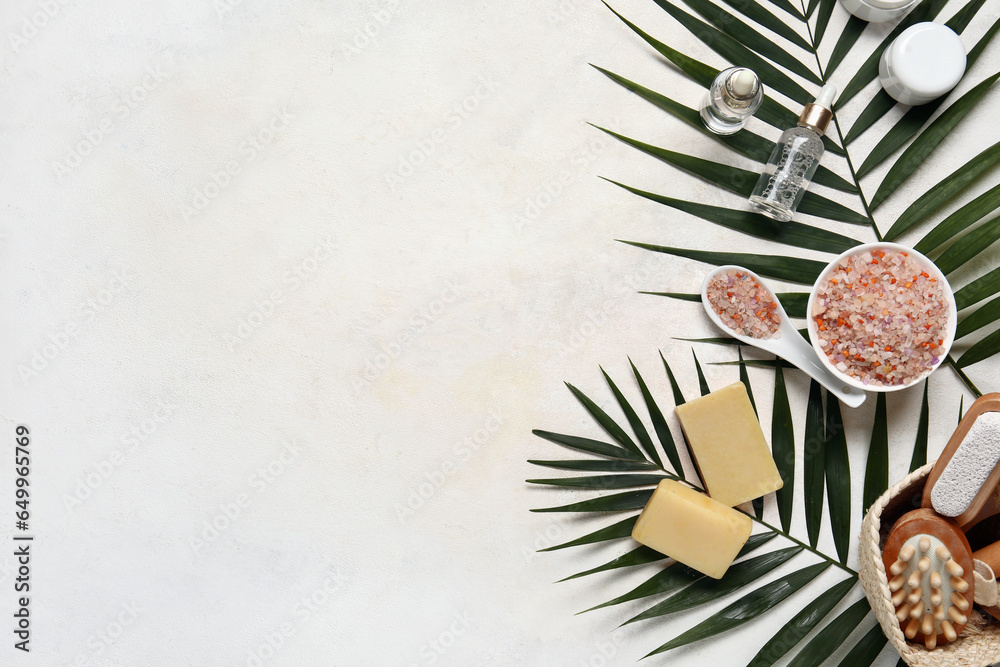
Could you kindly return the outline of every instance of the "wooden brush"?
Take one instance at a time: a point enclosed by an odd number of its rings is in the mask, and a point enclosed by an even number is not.
[[[883,561],[896,614],[906,638],[910,641],[921,643],[930,650],[956,640],[968,621],[974,598],[974,577],[971,550],[964,534],[955,522],[937,515],[932,509],[921,508],[907,513],[896,522],[888,536],[883,553]]]

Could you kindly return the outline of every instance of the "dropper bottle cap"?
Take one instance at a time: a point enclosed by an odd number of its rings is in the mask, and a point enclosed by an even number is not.
[[[825,134],[832,117],[832,107],[837,94],[836,86],[829,84],[822,87],[814,103],[806,104],[799,118],[797,125],[803,127],[808,127],[821,135]]]
[[[739,68],[729,78],[728,82],[730,89],[735,97],[742,100],[751,98],[755,96],[759,87],[759,79],[753,71],[745,68]]]

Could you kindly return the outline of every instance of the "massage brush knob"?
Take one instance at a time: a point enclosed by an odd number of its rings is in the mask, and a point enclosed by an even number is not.
[[[969,542],[955,521],[938,516],[933,510],[924,508],[907,513],[896,522],[889,534],[883,552],[883,563],[888,576],[892,603],[904,635],[908,640],[922,644],[929,650],[956,640],[967,622],[973,599],[973,564]]]

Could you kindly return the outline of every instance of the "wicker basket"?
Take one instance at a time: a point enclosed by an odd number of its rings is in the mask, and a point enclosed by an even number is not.
[[[933,462],[915,471],[891,488],[874,503],[862,523],[859,552],[859,574],[863,588],[877,619],[889,641],[907,664],[914,667],[988,667],[1000,661],[1000,622],[976,609],[958,640],[930,651],[919,645],[908,643],[896,619],[882,558],[882,549],[889,531],[897,519],[907,512],[920,507],[925,480],[933,467]]]

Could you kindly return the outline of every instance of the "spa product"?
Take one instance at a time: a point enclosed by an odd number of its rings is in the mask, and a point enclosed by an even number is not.
[[[702,283],[700,294],[702,305],[709,319],[722,331],[740,342],[778,356],[792,364],[814,379],[849,407],[857,407],[865,401],[866,395],[860,388],[849,386],[839,374],[828,368],[810,342],[801,335],[786,313],[777,295],[768,288],[764,280],[747,268],[734,265],[723,265],[707,273]],[[730,297],[729,280],[735,281],[747,276],[752,282],[744,282],[753,289],[742,295],[735,292]],[[767,327],[755,330],[751,327],[732,328],[751,319]],[[745,314],[738,312],[741,305],[751,306],[751,300],[754,305],[752,311]],[[767,335],[772,325],[778,329],[769,337],[758,337]],[[719,290],[724,284],[728,288],[723,292]],[[766,309],[760,308],[759,304],[766,304]],[[749,331],[749,335],[744,335],[742,331]],[[738,300],[733,304],[730,299]]]
[[[888,21],[900,17],[921,1],[919,0],[840,0],[844,7],[852,14],[866,21],[874,23]]]
[[[783,484],[743,384],[738,382],[681,405],[675,409],[689,444],[692,455],[710,496],[727,506],[732,507],[780,489]]]
[[[883,554],[883,562],[896,616],[907,640],[922,643],[931,650],[939,645],[955,641],[968,621],[974,597],[974,570],[969,544],[961,530],[954,522],[936,515],[933,510],[924,508],[906,513],[896,522],[888,536]]]
[[[866,387],[876,388],[911,384],[934,368],[947,352],[951,336],[950,323],[951,309],[944,289],[950,289],[929,272],[913,251],[876,247],[839,258],[832,270],[826,270],[814,289],[808,314],[811,319],[810,330],[816,344],[836,370]]]
[[[738,132],[753,115],[763,102],[763,88],[758,77],[751,69],[734,67],[722,71],[716,77],[701,103],[700,114],[705,126],[711,131],[720,135],[729,135]]]
[[[737,334],[754,338],[775,338],[780,336],[781,317],[778,312],[778,304],[771,292],[759,282],[753,274],[737,269],[728,269],[727,271],[715,274],[707,285],[707,295],[710,305],[718,315],[720,320]]]
[[[796,127],[788,129],[781,135],[763,172],[749,199],[752,206],[759,212],[784,223],[792,219],[818,167],[825,150],[822,139],[832,117],[832,108],[836,93],[836,86],[826,85],[821,90],[814,103],[805,105]]]
[[[749,516],[673,480],[663,480],[658,485],[634,526],[632,536],[637,541],[715,579],[722,577],[747,541],[752,531],[752,521]]]
[[[991,393],[978,398],[965,414],[928,477],[924,490],[922,506],[934,508],[941,515],[954,518],[960,527],[970,526],[986,518],[983,513],[996,514],[996,505],[991,498],[1000,483],[1000,393]]]
[[[965,72],[967,62],[966,51],[960,38],[951,28],[941,24],[926,22],[911,26],[904,31],[885,49],[880,60],[879,73],[880,82],[887,93],[902,104],[913,105],[925,104],[946,94],[958,84]]]

